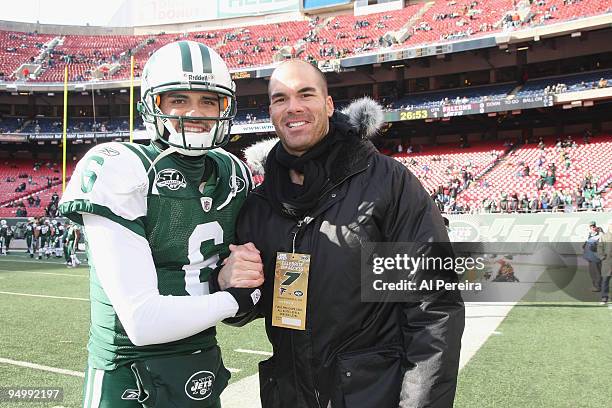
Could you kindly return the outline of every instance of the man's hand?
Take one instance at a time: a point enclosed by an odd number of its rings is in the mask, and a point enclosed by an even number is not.
[[[222,268],[218,276],[218,283],[221,290],[225,290],[228,288],[255,288],[260,286],[264,283],[263,266],[259,250],[250,242],[243,245],[229,245],[230,252],[230,256],[224,259]]]

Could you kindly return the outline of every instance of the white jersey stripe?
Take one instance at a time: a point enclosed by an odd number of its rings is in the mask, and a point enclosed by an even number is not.
[[[93,408],[98,408],[100,405],[102,394],[102,388],[104,375],[105,371],[96,369],[94,371],[93,387],[92,394],[92,401],[90,407]]]
[[[92,367],[88,367],[87,371],[86,380],[87,378],[86,391],[84,398],[83,407],[85,408],[89,408],[90,406],[91,392],[93,385],[93,369]]]

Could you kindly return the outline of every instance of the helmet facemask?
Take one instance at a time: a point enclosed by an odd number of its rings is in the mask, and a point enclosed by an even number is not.
[[[150,88],[142,98],[143,102],[139,103],[138,109],[142,115],[146,126],[156,135],[155,139],[164,145],[175,149],[182,154],[190,156],[199,156],[205,154],[207,150],[221,147],[227,143],[229,139],[232,121],[236,114],[237,108],[236,100],[232,90],[219,85],[213,87],[208,84],[191,83],[189,88],[185,88],[183,84],[166,84],[160,89]],[[212,93],[218,96],[219,104],[219,113],[215,116],[183,116],[166,114],[160,110],[161,94],[174,91],[199,91]],[[209,124],[213,123],[208,132],[190,132],[185,129],[190,122],[195,123],[200,122]],[[177,122],[176,129],[173,124],[173,120]]]

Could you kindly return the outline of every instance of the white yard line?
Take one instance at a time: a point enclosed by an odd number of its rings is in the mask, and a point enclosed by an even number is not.
[[[0,291],[0,294],[2,294],[20,296],[33,297],[46,298],[57,299],[74,300],[85,301],[89,302],[89,299],[85,298],[69,297],[57,296],[45,295],[31,294],[14,292],[10,292]]]
[[[7,364],[22,367],[45,371],[54,373],[59,374],[69,375],[77,377],[84,378],[85,374],[83,372],[79,372],[70,370],[47,366],[29,362],[21,361],[14,360],[0,357],[0,364]],[[240,369],[228,368],[229,372],[236,373],[241,371]]]
[[[75,277],[88,278],[89,276],[85,274],[83,275],[74,274],[60,273],[41,272],[29,271],[17,271],[20,273],[40,274],[42,275],[61,276]]]
[[[272,356],[273,354],[272,352],[262,351],[246,349],[235,349],[234,351],[236,352],[243,353],[260,355],[267,356]]]
[[[38,260],[29,260],[13,259],[9,257],[8,260],[6,257],[2,257],[1,259],[0,257],[0,263],[5,262],[27,263],[42,264],[51,264],[59,266],[64,266],[66,265],[62,262],[58,261],[57,262]]]
[[[69,375],[77,377],[84,378],[84,373],[75,371],[57,368],[28,362],[13,360],[0,357],[0,364],[8,364],[28,368],[50,372],[60,374]]]

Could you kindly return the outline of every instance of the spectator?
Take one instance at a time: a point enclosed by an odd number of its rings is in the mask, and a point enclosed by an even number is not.
[[[592,200],[592,209],[596,211],[603,211],[604,207],[603,198],[602,198],[600,193],[595,193],[595,194]]]
[[[602,234],[595,221],[591,221],[589,225],[589,232],[586,240],[583,245],[583,257],[589,264],[589,272],[592,283],[592,292],[601,292],[601,261],[597,254],[597,246]]]
[[[601,275],[602,275],[600,283],[601,291],[601,304],[604,305],[608,303],[609,299],[609,286],[612,273],[612,219],[608,224],[608,231],[600,237],[600,239],[597,250],[597,254],[601,261]]]

